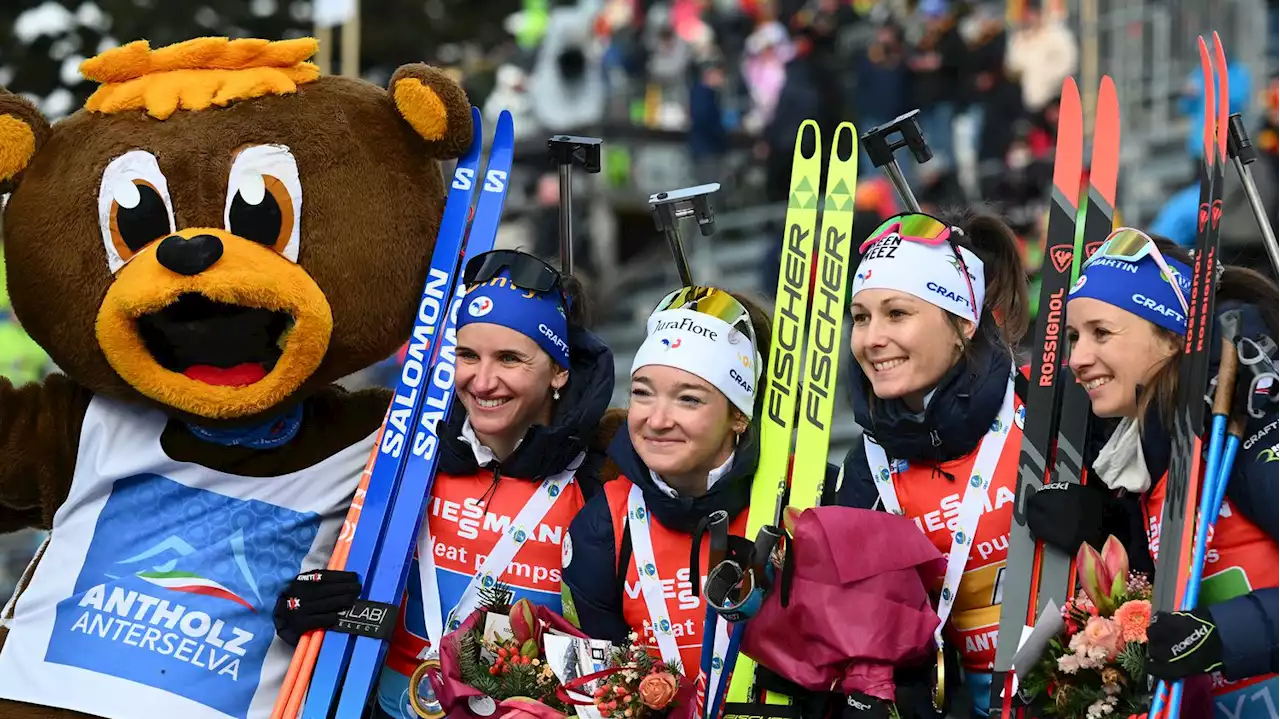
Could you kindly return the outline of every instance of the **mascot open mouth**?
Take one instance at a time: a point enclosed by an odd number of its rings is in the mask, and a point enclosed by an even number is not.
[[[294,319],[290,313],[227,303],[210,299],[199,293],[189,292],[180,295],[175,302],[159,310],[144,314],[137,319],[138,333],[155,361],[164,368],[205,384],[219,386],[243,386],[259,382],[273,370],[283,353],[287,338],[294,325]]]
[[[268,414],[311,378],[326,356],[333,328],[333,314],[322,289],[301,266],[283,257],[273,249],[215,228],[195,228],[184,231],[189,235],[216,234],[224,250],[215,263],[196,274],[186,275],[161,265],[154,250],[137,254],[119,271],[103,299],[96,322],[96,332],[104,357],[124,381],[149,398],[195,417],[214,419],[236,419]]]

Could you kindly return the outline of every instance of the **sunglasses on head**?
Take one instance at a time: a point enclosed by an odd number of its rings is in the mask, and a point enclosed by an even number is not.
[[[1174,273],[1151,237],[1142,231],[1131,228],[1120,228],[1113,231],[1095,252],[1084,263],[1082,270],[1102,258],[1112,259],[1135,263],[1146,257],[1150,257],[1161,271],[1161,277],[1172,287],[1185,315],[1188,310],[1188,303]]]
[[[920,213],[903,213],[886,219],[862,244],[859,249],[859,254],[865,254],[867,250],[880,241],[891,238],[932,246],[947,244],[951,249],[957,262],[957,269],[964,277],[969,292],[970,306],[974,308],[976,322],[982,309],[976,307],[976,298],[968,268],[958,246],[954,243],[954,237],[964,235],[961,229],[932,216]]]
[[[547,292],[557,290],[563,300],[567,299],[564,294],[561,274],[551,266],[534,256],[513,250],[494,250],[476,256],[469,261],[464,269],[463,278],[464,285],[469,287],[492,280],[505,271],[509,282],[517,287],[537,292]]]
[[[659,302],[651,315],[664,311],[683,309],[692,310],[721,320],[748,338],[753,348],[757,347],[757,340],[748,310],[735,298],[727,292],[716,288],[691,286],[672,291]]]

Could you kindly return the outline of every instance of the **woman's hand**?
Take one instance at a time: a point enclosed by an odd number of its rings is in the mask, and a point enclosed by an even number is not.
[[[329,629],[337,624],[340,612],[350,609],[359,597],[362,588],[357,573],[325,569],[305,572],[290,582],[278,599],[273,614],[278,636],[292,646],[296,646],[302,635],[315,629]]]
[[[1208,673],[1222,665],[1222,644],[1216,625],[1207,609],[1198,609],[1188,612],[1159,612],[1154,615],[1148,631],[1148,660],[1146,668],[1149,674],[1160,679],[1175,680],[1198,674]]]

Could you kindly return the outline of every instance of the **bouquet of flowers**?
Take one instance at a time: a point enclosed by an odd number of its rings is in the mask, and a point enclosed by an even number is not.
[[[1047,651],[1028,673],[1022,684],[1021,693],[1036,698],[1044,714],[1071,719],[1097,719],[1145,714],[1151,702],[1153,694],[1148,690],[1145,663],[1147,633],[1151,612],[1151,585],[1143,574],[1130,572],[1127,554],[1119,541],[1113,536],[1107,539],[1101,554],[1088,544],[1082,545],[1077,555],[1077,571],[1082,590],[1061,609],[1065,631],[1050,641]]]
[[[549,718],[562,716],[571,709],[556,696],[561,684],[547,660],[544,645],[544,635],[554,633],[581,638],[586,637],[562,617],[525,599],[510,604],[511,591],[500,583],[482,590],[480,607],[442,641],[439,662],[424,662],[411,682],[415,711],[422,717],[457,716],[495,717],[516,714],[530,714]]]
[[[501,583],[482,590],[480,607],[441,642],[439,662],[424,662],[411,680],[410,700],[417,715],[429,719],[560,719],[576,713],[580,719],[641,719],[652,712],[665,712],[692,702],[682,701],[690,692],[677,667],[655,660],[632,632],[629,644],[619,647],[608,642],[590,639],[560,615],[523,599],[511,604],[511,591]]]
[[[637,633],[633,632],[628,637],[629,645],[612,648],[608,668],[599,672],[581,677],[564,686],[567,691],[589,683],[595,683],[590,702],[571,700],[575,704],[584,705],[591,704],[604,719],[643,719],[653,713],[666,712],[691,705],[689,701],[690,685],[683,679],[679,664],[660,661],[646,648],[637,643],[639,638]]]

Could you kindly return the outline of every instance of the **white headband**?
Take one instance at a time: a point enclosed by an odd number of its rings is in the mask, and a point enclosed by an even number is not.
[[[862,258],[852,283],[852,297],[867,289],[890,289],[908,293],[961,318],[979,323],[985,296],[984,264],[974,253],[965,248],[958,248],[970,275],[967,283],[950,243],[933,245],[902,239],[896,235],[891,235],[873,244]]]
[[[756,384],[759,374],[756,349],[751,345],[750,338],[720,319],[694,310],[676,309],[654,313],[649,319],[647,327],[648,335],[634,357],[631,374],[648,365],[661,365],[684,370],[710,383],[723,393],[731,403],[748,417],[752,418]]]

